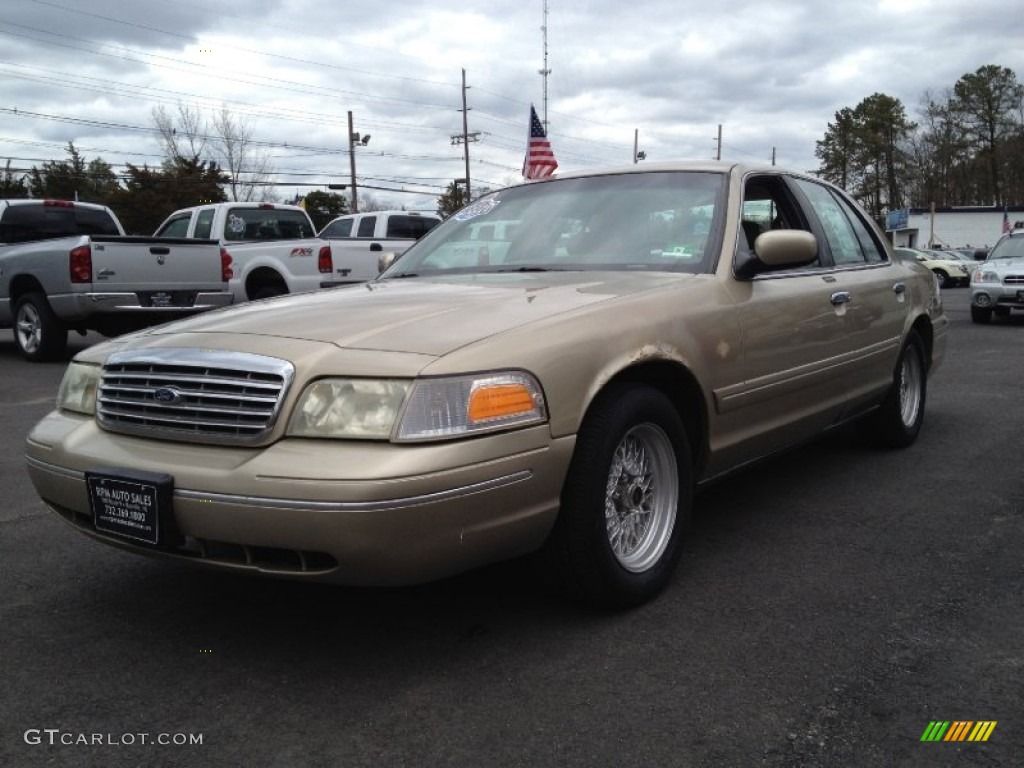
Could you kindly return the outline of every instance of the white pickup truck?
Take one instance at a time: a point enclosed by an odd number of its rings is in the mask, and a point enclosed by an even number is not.
[[[54,360],[65,354],[69,329],[83,334],[90,329],[111,336],[230,304],[233,300],[227,284],[231,270],[230,259],[214,240],[191,241],[169,238],[127,237],[112,211],[103,206],[67,200],[0,200],[0,327],[13,327],[15,340],[22,356],[31,361]]]
[[[334,219],[323,228],[319,235],[323,239],[330,240],[337,261],[344,264],[350,271],[348,276],[353,281],[373,280],[393,260],[421,237],[442,221],[439,216],[410,211],[391,210],[344,215]]]
[[[234,274],[229,284],[236,303],[291,293],[305,292],[359,281],[348,277],[349,270],[343,268],[335,269],[330,243],[316,237],[314,227],[306,211],[300,207],[286,204],[231,202],[212,204],[179,210],[170,215],[156,231],[156,235],[186,238],[213,238],[231,255]]]

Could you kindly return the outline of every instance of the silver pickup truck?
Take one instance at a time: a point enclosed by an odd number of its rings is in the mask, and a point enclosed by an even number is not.
[[[0,200],[0,328],[12,327],[20,353],[30,361],[55,360],[64,354],[69,329],[83,334],[90,330],[112,336],[230,304],[233,299],[227,285],[232,273],[230,259],[214,241],[127,237],[112,211],[103,206],[62,200]]]

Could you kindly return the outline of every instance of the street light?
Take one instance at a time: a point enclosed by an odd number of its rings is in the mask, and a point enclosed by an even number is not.
[[[357,144],[361,146],[366,146],[371,137],[368,134],[361,137],[359,133],[354,131],[353,126],[353,116],[351,111],[348,111],[348,122],[349,144],[350,164],[352,213],[358,213],[357,191],[355,161],[355,147]]]

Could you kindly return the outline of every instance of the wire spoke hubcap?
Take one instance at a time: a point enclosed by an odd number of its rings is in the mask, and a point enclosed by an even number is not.
[[[606,530],[611,550],[620,564],[629,571],[642,572],[655,565],[665,551],[674,526],[679,500],[679,481],[675,456],[671,442],[663,430],[654,424],[641,424],[628,431],[615,449],[607,479],[605,505]]]

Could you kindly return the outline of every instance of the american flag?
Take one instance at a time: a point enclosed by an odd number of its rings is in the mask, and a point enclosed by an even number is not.
[[[552,174],[558,166],[542,123],[539,119],[534,107],[531,104],[530,115],[530,127],[528,145],[522,171],[523,176],[528,179],[544,178]]]
[[[1008,217],[1008,209],[1004,207],[1004,215],[1002,225],[1002,234],[1010,234],[1012,231],[1011,223]]]

